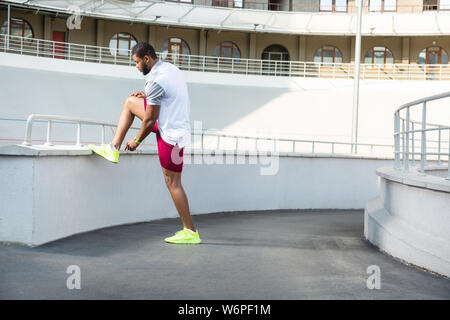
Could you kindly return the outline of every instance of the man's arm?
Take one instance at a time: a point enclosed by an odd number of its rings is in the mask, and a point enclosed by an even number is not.
[[[160,110],[160,105],[147,105],[147,109],[143,118],[141,128],[139,132],[136,137],[137,140],[142,142],[152,131],[158,118]]]

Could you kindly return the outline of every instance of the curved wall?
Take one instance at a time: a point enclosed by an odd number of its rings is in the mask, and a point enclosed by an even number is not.
[[[377,173],[380,177],[379,196],[369,201],[365,208],[365,227],[364,234],[367,239],[384,251],[407,262],[450,277],[450,181],[436,176],[420,176],[413,172],[405,174],[390,167],[377,169]]]
[[[119,164],[113,164],[91,153],[87,148],[62,150],[8,146],[0,149],[0,181],[8,181],[0,185],[0,241],[18,242],[30,245],[37,245],[79,233],[116,225],[179,217],[164,181],[157,154],[140,150],[136,153],[128,152],[121,154]],[[380,158],[341,157],[276,154],[231,154],[223,158],[199,153],[194,154],[189,150],[185,153],[183,176],[183,186],[187,194],[192,215],[205,213],[254,210],[300,209],[361,209],[368,200],[376,195],[377,185],[376,168],[385,165],[392,165],[393,161]]]

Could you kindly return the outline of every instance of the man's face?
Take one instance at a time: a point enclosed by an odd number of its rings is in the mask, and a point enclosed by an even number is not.
[[[137,67],[139,71],[143,73],[143,75],[147,75],[150,71],[151,70],[150,63],[150,57],[148,56],[144,56],[142,59],[136,56],[136,54],[133,54],[133,60],[134,60],[136,64],[136,69]]]

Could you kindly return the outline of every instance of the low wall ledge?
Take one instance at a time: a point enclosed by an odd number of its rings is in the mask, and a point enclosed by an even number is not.
[[[183,154],[201,154],[214,156],[216,153],[224,156],[228,155],[274,157],[278,156],[283,157],[316,158],[356,159],[369,160],[393,160],[393,156],[378,154],[350,154],[328,153],[309,153],[287,152],[274,152],[261,150],[258,152],[246,150],[230,150],[198,149],[186,148]],[[0,156],[68,156],[91,155],[93,152],[86,146],[79,146],[59,145],[55,146],[37,145],[28,146],[19,144],[0,147]],[[153,155],[157,154],[157,149],[138,149],[135,151],[121,151],[121,154],[146,154]]]
[[[419,171],[415,168],[411,168],[409,173],[402,170],[397,170],[392,167],[381,167],[376,170],[377,175],[386,179],[392,181],[412,186],[450,193],[450,181],[444,178],[431,175],[421,175]]]

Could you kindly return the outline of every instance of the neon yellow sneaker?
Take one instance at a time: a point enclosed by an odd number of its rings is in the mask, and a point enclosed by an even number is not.
[[[197,229],[195,234],[193,234],[186,228],[175,233],[175,235],[171,237],[165,238],[165,241],[170,243],[187,244],[200,244],[201,240],[198,233]]]
[[[88,146],[92,151],[105,158],[105,159],[114,163],[118,163],[119,155],[119,151],[112,150],[111,145],[109,144],[103,144],[98,146],[90,144]]]

